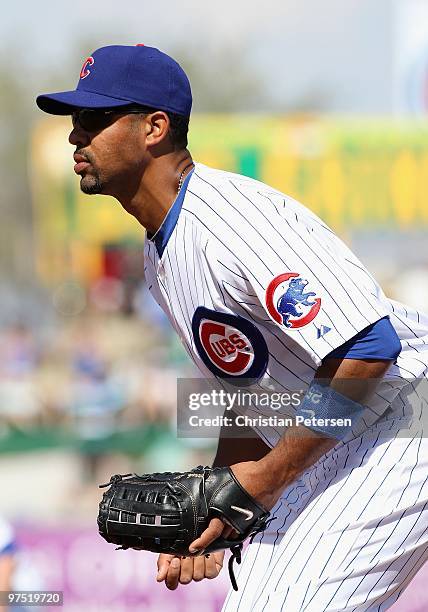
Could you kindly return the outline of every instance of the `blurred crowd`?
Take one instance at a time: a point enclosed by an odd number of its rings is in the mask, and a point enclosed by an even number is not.
[[[75,316],[66,316],[55,308],[55,291],[52,298],[52,316],[39,325],[23,318],[4,324],[0,330],[0,454],[62,446],[71,448],[85,458],[85,479],[96,479],[99,461],[111,451],[137,456],[149,450],[151,443],[159,445],[175,437],[177,377],[191,377],[194,373],[193,366],[182,348],[169,323],[142,283],[134,292],[132,308],[119,301],[113,309],[111,303],[87,301],[85,308]]]
[[[104,436],[118,426],[134,426],[154,419],[167,420],[171,418],[176,389],[176,376],[187,369],[186,359],[175,345],[175,336],[136,318],[113,314],[107,316],[88,314],[57,325],[48,330],[36,330],[20,322],[0,329],[0,389],[1,421],[3,428],[9,424],[21,428],[60,425],[76,428],[82,437]]]

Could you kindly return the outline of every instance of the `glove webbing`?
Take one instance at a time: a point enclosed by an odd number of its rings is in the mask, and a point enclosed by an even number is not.
[[[135,474],[131,474],[117,475],[113,475],[108,483],[106,483],[99,485],[99,488],[104,488],[118,483],[124,481],[128,478],[135,476]],[[181,513],[182,509],[181,502],[178,496],[176,491],[170,483],[166,481],[165,486],[169,491],[171,499],[175,502],[178,512]],[[139,513],[131,511],[127,511],[125,515],[131,515],[135,516],[135,521],[122,521],[122,517],[123,515],[121,510],[118,509],[120,522],[127,523],[133,523],[138,524],[137,517]],[[122,545],[118,547],[117,546],[116,550],[127,550],[133,547]],[[146,515],[141,514],[140,516],[143,516],[147,518]],[[206,502],[204,498],[205,506],[206,508]],[[181,531],[177,532],[180,533]]]

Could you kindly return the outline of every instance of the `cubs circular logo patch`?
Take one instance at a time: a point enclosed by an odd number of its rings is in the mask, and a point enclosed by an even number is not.
[[[311,291],[308,280],[302,278],[299,273],[289,272],[276,276],[269,284],[266,291],[266,304],[269,315],[277,323],[289,329],[299,329],[307,325],[312,322],[319,312],[321,307],[321,298],[316,297],[316,292]]]
[[[243,379],[259,380],[266,370],[268,361],[268,351],[266,343],[261,333],[254,324],[241,316],[218,312],[204,307],[198,307],[193,315],[192,324],[193,336],[198,353],[204,363],[212,373],[221,378],[236,379],[241,383]]]

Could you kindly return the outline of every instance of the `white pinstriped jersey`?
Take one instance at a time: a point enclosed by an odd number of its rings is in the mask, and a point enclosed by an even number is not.
[[[364,416],[366,426],[376,421],[395,397],[401,379],[423,376],[428,364],[428,317],[386,298],[376,281],[343,242],[314,214],[295,200],[254,179],[213,169],[198,162],[156,236],[145,244],[145,272],[149,289],[168,316],[189,354],[205,376],[256,377],[261,385],[270,377],[280,389],[293,390],[300,389],[309,383],[324,357],[372,323],[388,315],[402,343],[402,351],[395,365],[390,368],[385,380],[396,380],[398,385],[384,384],[384,388],[371,403],[369,413]],[[278,435],[272,430],[265,439],[272,445],[276,442]]]
[[[428,362],[428,317],[385,297],[378,284],[355,256],[318,217],[296,201],[255,180],[197,164],[157,234],[145,244],[146,279],[151,292],[167,314],[187,350],[205,376],[255,377],[261,386],[271,378],[286,391],[307,387],[324,357],[372,323],[388,315],[403,345],[396,363],[390,367],[364,414],[362,423],[287,488],[272,511],[273,521],[247,548],[237,577],[239,592],[230,591],[222,612],[383,612],[393,604],[428,558],[428,460],[428,440],[423,434],[422,409],[427,409],[425,398],[419,394],[416,378],[426,378]],[[276,444],[283,431],[254,428],[270,447]]]

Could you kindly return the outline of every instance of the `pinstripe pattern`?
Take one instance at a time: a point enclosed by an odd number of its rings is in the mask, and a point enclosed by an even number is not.
[[[198,307],[245,318],[261,332],[268,348],[269,363],[258,384],[261,389],[270,378],[281,390],[306,390],[323,358],[372,323],[388,314],[402,344],[402,351],[368,405],[360,424],[339,444],[285,490],[274,512],[276,519],[248,548],[238,576],[239,592],[228,595],[224,612],[355,610],[386,610],[398,597],[427,556],[428,488],[428,441],[423,437],[422,412],[428,408],[415,380],[428,374],[428,316],[387,298],[365,267],[322,221],[296,201],[255,180],[195,164],[177,220],[161,254],[149,239],[145,245],[145,272],[148,287],[178,333],[189,355],[207,378],[213,375],[200,357],[193,338],[192,318]],[[272,321],[265,299],[266,289],[274,278],[287,272],[297,272],[321,300],[321,310],[306,326],[291,330]],[[273,427],[256,430],[266,443],[274,447],[283,432]],[[249,407],[245,412],[256,415],[263,410]],[[320,326],[331,329],[320,335]]]
[[[428,489],[427,485],[428,447],[427,440],[394,438],[379,446],[377,439],[361,438],[358,442],[357,454],[360,458],[360,465],[353,465],[354,450],[346,445],[334,451],[294,485],[285,492],[274,512],[278,517],[269,530],[249,546],[238,576],[238,584],[248,582],[242,593],[231,592],[223,608],[228,612],[291,610],[313,612],[325,610],[361,610],[387,609],[398,597],[399,588],[404,588],[419,567],[418,560],[427,555],[428,543],[427,524]],[[400,459],[401,473],[397,473],[395,459]],[[256,585],[251,582],[250,576],[257,576]]]

